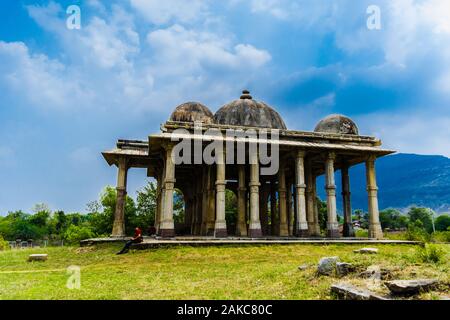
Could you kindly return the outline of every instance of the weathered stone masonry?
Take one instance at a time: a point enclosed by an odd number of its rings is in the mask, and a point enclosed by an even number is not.
[[[282,118],[273,108],[252,98],[247,90],[240,98],[223,106],[214,114],[204,105],[194,102],[185,103],[177,107],[166,123],[161,126],[161,133],[149,135],[148,141],[119,140],[115,149],[103,153],[105,160],[118,168],[117,189],[117,202],[112,233],[113,237],[125,237],[124,213],[128,170],[132,168],[146,168],[148,177],[153,177],[157,183],[156,233],[163,238],[176,236],[173,214],[173,196],[175,187],[183,192],[185,203],[185,234],[221,237],[233,236],[258,238],[264,236],[294,237],[312,237],[320,235],[317,201],[316,178],[325,174],[325,184],[327,208],[327,237],[354,236],[351,218],[351,197],[349,169],[356,164],[365,163],[367,185],[370,238],[383,238],[379,219],[375,165],[377,158],[395,152],[381,148],[381,141],[373,137],[359,135],[359,131],[353,120],[341,115],[331,115],[320,121],[313,132],[287,130]],[[246,164],[226,164],[227,153],[236,156],[237,150],[227,150],[224,143],[224,149],[215,155],[217,160],[215,164],[195,163],[194,158],[199,156],[210,141],[204,141],[195,129],[199,122],[202,126],[202,132],[213,128],[225,135],[226,129],[267,129],[270,133],[274,130],[279,130],[279,140],[275,142],[269,139],[269,145],[276,143],[279,148],[279,168],[277,173],[269,176],[261,174],[262,165],[257,153],[251,152],[246,139]],[[176,143],[171,138],[175,129],[182,129],[199,143],[200,149],[194,150],[191,164],[175,164],[172,158],[172,151]],[[237,198],[237,219],[234,234],[230,234],[225,211],[225,189],[233,191]],[[335,171],[341,170],[344,224],[341,235],[337,219]]]

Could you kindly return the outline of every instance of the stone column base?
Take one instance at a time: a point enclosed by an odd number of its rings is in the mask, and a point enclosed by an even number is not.
[[[227,236],[227,230],[225,229],[215,229],[214,232],[214,237],[217,238],[226,238]]]
[[[244,237],[248,236],[247,235],[247,227],[245,223],[240,223],[239,225],[238,223],[237,230],[236,234],[239,236]]]
[[[289,232],[287,224],[281,224],[280,227],[279,236],[284,237],[285,237],[289,236]]]
[[[378,239],[383,239],[383,234],[382,229],[380,224],[370,224],[369,227],[369,238]]]
[[[249,229],[249,237],[254,238],[258,238],[262,237],[262,233],[261,229]]]
[[[306,229],[299,229],[297,230],[296,231],[296,236],[299,237],[306,238],[310,236],[310,234],[308,230]]]
[[[330,238],[340,238],[341,236],[338,229],[328,229],[327,232],[327,237]]]
[[[314,235],[319,236],[321,235],[321,231],[320,226],[317,222],[317,225],[315,222],[315,228]]]
[[[124,237],[125,235],[125,231],[124,221],[114,221],[113,225],[113,229],[112,232],[111,237]]]
[[[352,223],[344,223],[343,228],[343,233],[344,237],[355,237],[355,232]]]
[[[170,238],[175,236],[175,230],[173,229],[160,229],[159,231],[159,235],[164,238]]]

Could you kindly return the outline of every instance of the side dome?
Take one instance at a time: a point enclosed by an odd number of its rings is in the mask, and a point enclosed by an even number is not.
[[[278,129],[286,129],[286,125],[280,115],[272,108],[263,102],[259,102],[253,99],[249,91],[244,90],[240,98],[222,106],[214,115],[214,119],[215,123],[224,125],[245,126]]]
[[[314,131],[317,132],[330,133],[343,134],[358,135],[359,131],[357,126],[354,121],[344,115],[334,114],[326,117],[319,122],[316,126]]]
[[[182,104],[175,108],[168,121],[181,122],[193,122],[197,121],[209,124],[213,122],[213,114],[207,107],[200,103],[196,102],[187,102]]]

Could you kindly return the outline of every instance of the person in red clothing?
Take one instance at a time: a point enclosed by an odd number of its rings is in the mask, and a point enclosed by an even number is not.
[[[122,250],[116,254],[122,254],[128,252],[130,246],[134,243],[141,243],[143,240],[142,232],[140,228],[136,226],[134,236],[128,241],[126,243]]]

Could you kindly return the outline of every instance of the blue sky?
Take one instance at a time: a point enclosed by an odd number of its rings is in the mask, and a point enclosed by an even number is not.
[[[156,131],[179,103],[192,100],[202,102],[214,111],[227,102],[238,97],[243,88],[250,89],[254,98],[269,103],[281,113],[290,129],[311,130],[320,119],[330,113],[342,113],[354,118],[363,134],[379,136],[386,147],[409,153],[450,155],[450,2],[443,0],[354,1],[350,0],[238,0],[222,1],[204,0],[42,1],[2,0],[0,8],[0,214],[19,209],[30,211],[34,204],[44,202],[53,210],[84,211],[86,203],[95,199],[106,184],[115,185],[116,169],[107,166],[99,152],[112,148],[118,138],[143,139]],[[81,7],[81,30],[66,29],[66,8],[73,3]],[[382,30],[369,30],[366,25],[368,5],[377,4],[381,11]],[[146,183],[145,170],[130,170],[129,195]]]

